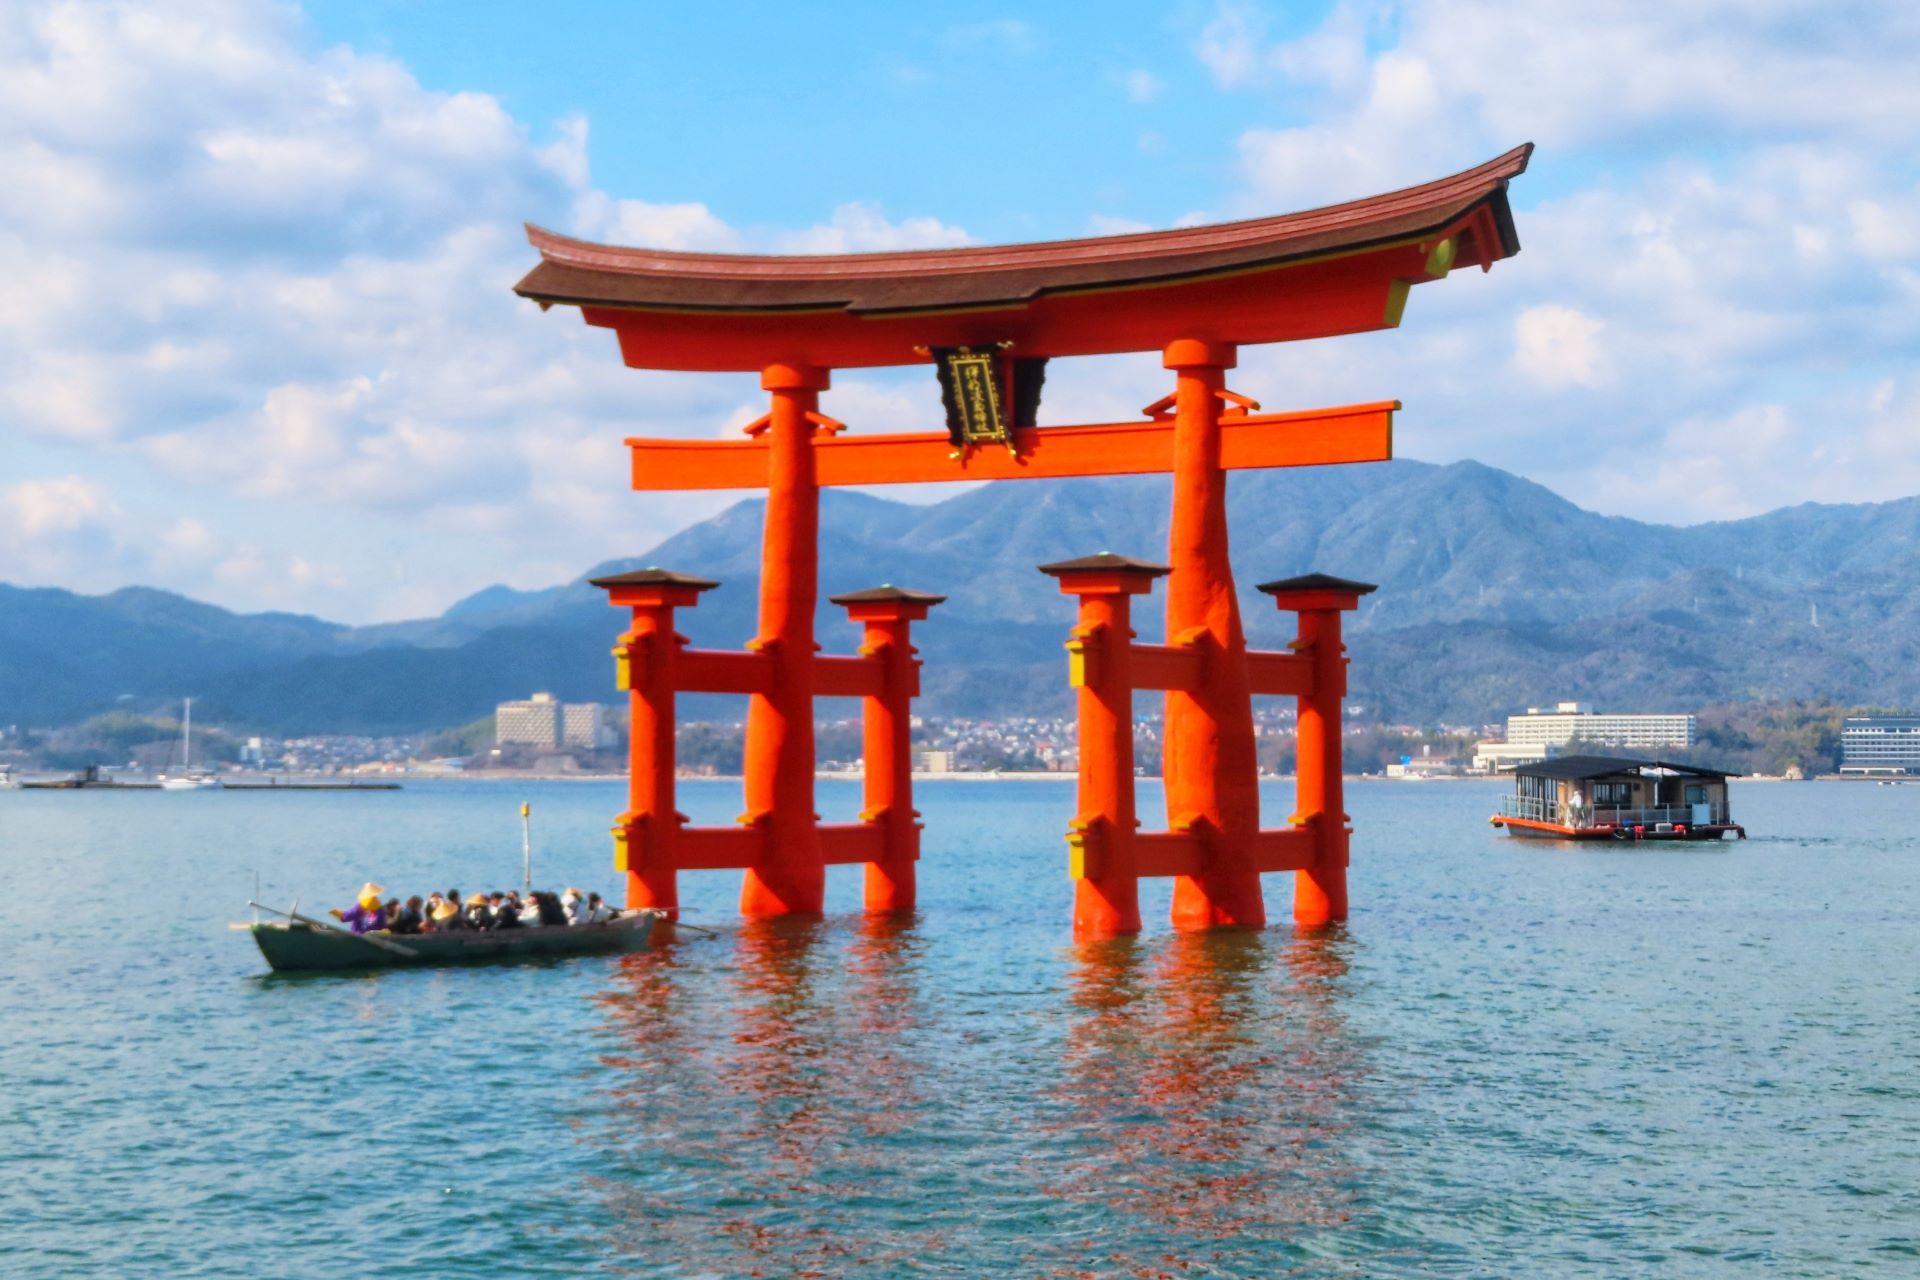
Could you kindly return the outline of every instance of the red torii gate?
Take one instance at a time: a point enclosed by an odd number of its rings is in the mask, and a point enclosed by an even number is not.
[[[625,362],[637,368],[759,372],[771,406],[742,441],[630,439],[633,485],[640,490],[766,489],[759,634],[741,654],[691,650],[671,619],[715,583],[656,570],[596,580],[633,619],[615,652],[633,712],[630,800],[613,833],[630,905],[676,911],[679,870],[743,868],[743,914],[819,913],[828,863],[865,863],[868,910],[911,908],[918,840],[907,755],[907,715],[919,671],[908,628],[942,598],[890,588],[836,598],[866,630],[859,657],[818,657],[816,642],[818,491],[824,485],[1172,473],[1172,533],[1167,567],[1103,556],[1045,567],[1082,603],[1071,663],[1082,706],[1079,810],[1070,835],[1078,933],[1136,932],[1139,875],[1176,875],[1175,927],[1263,926],[1262,870],[1296,870],[1295,922],[1314,926],[1346,917],[1347,825],[1340,798],[1340,701],[1346,688],[1338,617],[1370,586],[1315,575],[1262,587],[1301,619],[1293,654],[1247,652],[1227,553],[1226,470],[1387,460],[1395,402],[1273,414],[1224,387],[1239,346],[1397,327],[1411,286],[1517,253],[1506,184],[1526,169],[1530,144],[1446,180],[1298,214],[1164,232],[1012,246],[815,257],[691,254],[590,244],[528,227],[542,260],[515,288],[543,306],[576,305],[587,322],[615,330]],[[1012,428],[1005,448],[958,448],[946,433],[850,436],[818,406],[834,368],[916,364],[952,347],[1010,351],[1019,360],[1159,349],[1174,390],[1134,423]],[[693,828],[674,806],[674,695],[683,690],[749,694],[744,815],[736,828]],[[814,811],[814,697],[861,696],[865,705],[866,805],[858,823],[823,825]],[[1251,695],[1292,694],[1301,704],[1299,793],[1290,831],[1260,831]],[[1139,835],[1132,811],[1131,691],[1166,690],[1164,758],[1169,832]],[[1132,645],[1127,601],[1167,576],[1166,645]]]

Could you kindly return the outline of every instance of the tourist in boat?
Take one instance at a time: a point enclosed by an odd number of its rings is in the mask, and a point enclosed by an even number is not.
[[[614,918],[616,913],[602,900],[601,895],[596,892],[589,895],[586,922],[592,924],[603,924],[609,922]]]
[[[492,896],[491,907],[493,919],[492,927],[496,929],[520,928],[520,911],[516,894],[511,896],[496,891]]]
[[[544,923],[538,905],[539,894],[531,891],[526,898],[518,903],[518,926],[525,928],[540,928]]]
[[[463,902],[462,896],[456,888],[447,892],[446,898],[453,908],[455,913],[447,928],[454,931],[464,931],[472,929],[474,926],[468,914],[469,903]]]
[[[462,918],[467,928],[482,931],[492,928],[494,923],[493,914],[485,894],[476,893],[466,900]]]
[[[436,892],[431,897],[426,915],[426,931],[437,933],[457,930],[463,927],[460,918],[460,909],[456,903],[448,900],[444,895]]]
[[[368,881],[359,892],[355,905],[344,911],[335,910],[330,913],[357,935],[385,929],[387,922],[385,912],[381,902],[384,887]]]
[[[563,927],[571,923],[568,915],[559,898],[550,891],[538,891],[532,894],[531,908],[523,916],[523,922],[530,923],[535,919],[543,927]]]
[[[584,922],[586,917],[586,899],[577,887],[568,886],[559,900],[566,915],[566,922],[570,924],[579,924]]]
[[[401,907],[390,916],[388,927],[391,933],[412,935],[423,933],[425,924],[425,917],[422,900],[418,895],[414,895]]]

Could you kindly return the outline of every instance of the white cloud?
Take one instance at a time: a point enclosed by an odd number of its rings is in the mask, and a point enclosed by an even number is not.
[[[930,217],[909,218],[900,222],[891,222],[877,206],[857,202],[837,206],[827,224],[795,232],[777,233],[770,237],[772,251],[789,254],[837,254],[961,246],[971,242],[965,231]]]
[[[1416,288],[1399,332],[1243,355],[1242,388],[1273,402],[1305,404],[1398,396],[1407,402],[1396,438],[1410,456],[1474,457],[1549,481],[1584,504],[1654,519],[1696,521],[1805,499],[1886,498],[1920,489],[1904,434],[1913,417],[1875,406],[1874,388],[1907,383],[1920,338],[1920,170],[1908,139],[1920,108],[1920,10],[1865,2],[1814,16],[1804,5],[1629,1],[1599,6],[1556,0],[1521,10],[1483,0],[1420,0],[1387,8],[1340,7],[1302,36],[1271,41],[1257,11],[1221,6],[1195,50],[1223,88],[1268,91],[1281,122],[1240,132],[1238,214],[1266,213],[1360,196],[1443,175],[1531,137],[1542,145],[1534,169],[1512,188],[1522,253],[1483,279],[1477,272]]]
[[[1544,303],[1523,310],[1515,320],[1513,364],[1520,371],[1544,387],[1594,386],[1602,379],[1605,360],[1600,341],[1603,323],[1573,308]]]
[[[10,524],[4,577],[102,587],[113,572],[242,606],[290,605],[355,620],[385,617],[501,579],[540,585],[604,557],[635,552],[734,495],[640,498],[626,490],[625,434],[710,434],[754,384],[749,377],[644,374],[622,367],[610,337],[566,312],[543,314],[508,288],[535,260],[518,228],[524,219],[607,240],[699,251],[851,252],[967,243],[965,230],[930,217],[889,218],[876,204],[846,203],[813,228],[736,229],[705,205],[613,198],[590,184],[587,121],[570,117],[539,138],[487,95],[428,91],[398,62],[344,48],[310,52],[296,11],[250,0],[176,0],[163,6],[48,1],[0,9],[0,367],[0,424],[75,459],[149,467],[170,502],[193,508],[191,523],[115,505],[98,490],[93,514],[72,529]],[[966,36],[1014,52],[1038,32],[1004,23]],[[78,538],[95,554],[85,564],[70,551]],[[40,488],[11,496],[42,504]]]
[[[1265,16],[1252,4],[1222,1],[1195,41],[1194,52],[1221,88],[1236,89],[1254,84],[1267,57],[1263,46],[1266,30]]]

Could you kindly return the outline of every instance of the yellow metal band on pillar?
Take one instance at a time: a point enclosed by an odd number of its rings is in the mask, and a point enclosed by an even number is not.
[[[1455,259],[1457,251],[1456,237],[1448,237],[1435,245],[1428,255],[1425,266],[1426,273],[1431,277],[1440,278],[1448,274]]]
[[[1099,873],[1099,852],[1100,838],[1097,824],[1083,824],[1076,821],[1070,828],[1066,841],[1069,847],[1069,877],[1074,880],[1095,878]]]

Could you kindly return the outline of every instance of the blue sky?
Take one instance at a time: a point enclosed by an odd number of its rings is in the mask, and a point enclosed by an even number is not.
[[[1736,517],[1796,501],[1875,501],[1920,493],[1920,169],[1920,21],[1911,5],[1542,0],[1523,9],[1490,0],[1294,5],[1209,1],[944,10],[899,6],[487,5],[366,0],[301,7],[244,0],[125,4],[16,0],[0,13],[0,400],[0,581],[102,590],[148,582],[242,609],[286,608],[358,622],[425,614],[490,581],[539,586],[648,545],[729,499],[633,495],[621,486],[624,434],[716,435],[759,412],[752,379],[625,371],[605,334],[515,300],[507,289],[532,260],[517,227],[525,219],[595,238],[684,248],[820,252],[1076,236],[1301,208],[1439,177],[1530,139],[1541,149],[1513,194],[1524,252],[1511,262],[1418,291],[1398,332],[1244,352],[1235,385],[1278,408],[1400,397],[1402,456],[1490,461],[1600,510],[1677,522]],[[1058,362],[1046,412],[1056,422],[1128,416],[1165,389],[1153,357]],[[859,430],[934,425],[932,379],[907,372],[840,374],[826,408]]]

